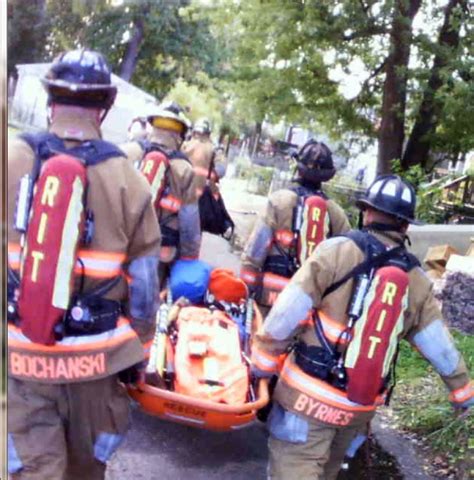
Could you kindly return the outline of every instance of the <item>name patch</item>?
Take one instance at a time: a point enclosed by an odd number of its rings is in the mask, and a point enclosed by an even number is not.
[[[16,352],[10,352],[10,371],[12,375],[34,379],[51,380],[69,380],[84,379],[102,375],[106,373],[105,356],[103,352],[94,354],[82,355],[64,358],[60,357],[51,357],[32,355],[27,355]]]
[[[294,404],[293,408],[297,411],[321,421],[335,425],[341,426],[345,426],[349,424],[353,418],[355,414],[333,407],[331,407],[312,398],[306,394],[300,393]]]

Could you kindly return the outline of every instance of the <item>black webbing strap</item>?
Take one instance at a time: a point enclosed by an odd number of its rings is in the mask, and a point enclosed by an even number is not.
[[[398,257],[400,253],[406,249],[402,246],[398,246],[375,256],[366,259],[355,267],[339,280],[328,287],[324,292],[322,298],[323,298],[333,292],[350,279],[362,273],[366,273],[375,268],[376,269],[384,265],[389,260]]]

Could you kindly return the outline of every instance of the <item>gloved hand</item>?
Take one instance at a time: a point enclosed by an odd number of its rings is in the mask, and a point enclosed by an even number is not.
[[[118,373],[118,375],[121,382],[127,385],[131,384],[135,384],[144,382],[145,378],[145,372],[147,361],[143,361],[138,363]]]

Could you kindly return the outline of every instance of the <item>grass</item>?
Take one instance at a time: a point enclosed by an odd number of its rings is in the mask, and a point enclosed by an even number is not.
[[[474,456],[474,416],[471,411],[468,415],[459,416],[455,413],[447,398],[448,392],[442,381],[433,369],[408,343],[403,341],[401,345],[399,360],[397,367],[397,378],[399,379],[391,405],[398,423],[402,429],[415,433],[437,454],[444,456],[449,465],[462,466],[469,463],[469,457]],[[453,336],[459,350],[462,354],[471,373],[474,377],[474,336],[453,332]]]

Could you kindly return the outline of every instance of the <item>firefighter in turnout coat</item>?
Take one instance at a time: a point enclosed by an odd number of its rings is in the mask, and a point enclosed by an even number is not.
[[[190,125],[180,106],[173,102],[160,106],[147,117],[151,130],[146,139],[128,143],[121,146],[129,158],[134,164],[138,164],[141,171],[147,178],[152,187],[152,194],[162,235],[162,243],[160,257],[160,282],[162,287],[169,274],[169,270],[173,262],[178,259],[186,260],[197,259],[200,251],[201,237],[199,210],[194,183],[195,176],[192,165],[188,158],[180,149]],[[161,160],[166,162],[165,172],[161,179],[157,178],[161,169],[152,167],[155,157],[154,152],[162,153],[166,158]],[[161,182],[161,187],[153,187]]]
[[[279,357],[291,349],[280,372],[273,399],[274,405],[268,421],[270,458],[268,471],[270,479],[335,480],[346,450],[358,430],[363,429],[390,392],[390,380],[399,341],[404,337],[426,358],[441,377],[450,392],[449,397],[455,408],[468,408],[474,404],[474,391],[465,364],[450,335],[432,293],[432,284],[417,262],[404,248],[405,233],[409,223],[414,223],[415,193],[411,186],[396,176],[389,175],[377,178],[357,205],[363,210],[364,229],[323,241],[297,272],[280,295],[257,335],[253,349],[252,362],[255,373],[262,378],[277,373]]]
[[[295,184],[289,188],[276,191],[269,196],[266,212],[263,217],[258,219],[242,255],[242,265],[240,275],[251,291],[256,292],[257,300],[265,313],[274,302],[277,296],[303,261],[308,257],[317,244],[326,238],[346,232],[351,228],[343,209],[321,191],[321,184],[334,176],[335,170],[330,149],[323,143],[310,140],[300,150],[297,155],[297,175]]]
[[[101,140],[100,124],[115,100],[116,88],[111,83],[111,73],[102,55],[89,51],[69,51],[56,59],[43,82],[48,93],[50,113],[50,132],[23,136],[9,143],[8,165],[8,468],[13,480],[98,480],[104,478],[107,460],[121,442],[128,426],[129,400],[120,378],[133,381],[144,362],[153,334],[157,304],[160,233],[148,185],[117,146]],[[25,210],[24,193],[33,193],[33,188],[18,190],[29,177],[36,181],[31,207]],[[19,232],[22,217],[30,220],[28,225]],[[66,220],[58,220],[64,212]],[[47,296],[53,288],[52,299]]]
[[[195,176],[194,185],[196,189],[197,198],[201,196],[205,186],[208,181],[214,194],[218,194],[218,189],[215,183],[218,179],[214,164],[215,158],[215,149],[210,137],[211,131],[210,122],[206,119],[199,119],[193,127],[193,134],[191,139],[183,144],[182,150],[188,157],[192,163]]]

